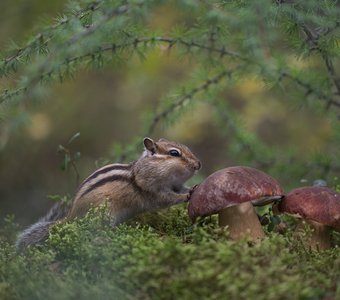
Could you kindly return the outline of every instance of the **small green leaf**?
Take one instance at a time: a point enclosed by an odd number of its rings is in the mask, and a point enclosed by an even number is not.
[[[79,151],[75,153],[73,157],[73,160],[76,161],[80,159],[81,158],[81,154]]]
[[[57,151],[58,153],[62,153],[66,152],[66,148],[62,145],[58,145]]]
[[[61,196],[59,195],[48,195],[47,198],[53,201],[60,201],[61,200]]]
[[[68,142],[68,144],[70,144],[76,139],[80,136],[80,132],[78,132],[72,136]]]

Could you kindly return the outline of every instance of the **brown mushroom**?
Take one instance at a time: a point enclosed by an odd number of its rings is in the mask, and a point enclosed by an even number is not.
[[[327,187],[315,186],[311,187],[305,187],[297,188],[289,192],[279,203],[274,205],[273,211],[276,211],[292,215],[300,219],[295,230],[297,234],[301,233],[305,225],[311,227],[311,235],[307,243],[310,248],[316,250],[324,250],[330,248],[331,244],[331,239],[330,232],[331,228],[340,229],[340,194]]]
[[[276,180],[263,172],[253,168],[241,166],[236,166],[223,169],[216,172],[211,175],[200,184],[193,192],[190,198],[188,209],[189,216],[193,221],[200,216],[206,216],[219,213],[219,226],[228,226],[230,238],[236,240],[241,238],[247,233],[252,240],[265,237],[264,233],[253,205],[260,205],[269,203],[282,197],[283,193],[282,189]]]

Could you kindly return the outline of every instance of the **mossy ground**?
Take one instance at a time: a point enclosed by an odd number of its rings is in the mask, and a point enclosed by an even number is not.
[[[30,249],[21,255],[17,253],[12,242],[13,236],[17,231],[17,227],[8,226],[3,230],[0,245],[0,299],[241,299],[340,299],[340,239],[338,234],[334,235],[335,247],[321,253],[307,250],[289,231],[283,235],[272,232],[260,243],[252,244],[245,239],[238,242],[229,241],[227,230],[218,228],[214,218],[205,220],[198,225],[193,226],[189,220],[184,207],[179,206],[158,213],[148,214],[112,229],[104,208],[93,210],[84,218],[71,223],[57,225],[52,230],[48,241],[42,246]]]

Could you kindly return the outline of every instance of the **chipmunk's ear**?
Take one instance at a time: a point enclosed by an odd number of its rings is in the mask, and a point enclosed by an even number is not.
[[[156,150],[156,146],[154,141],[151,138],[145,137],[143,141],[145,149],[146,150],[150,152],[152,153],[150,154],[154,154]]]

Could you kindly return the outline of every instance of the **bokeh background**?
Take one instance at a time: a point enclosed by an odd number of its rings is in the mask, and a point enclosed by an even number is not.
[[[172,88],[187,79],[192,65],[192,61],[178,61],[175,55],[156,49],[150,53],[142,63],[138,57],[116,67],[109,66],[99,70],[89,70],[78,72],[73,79],[53,86],[52,91],[42,102],[24,108],[20,122],[4,122],[0,124],[0,219],[9,214],[15,214],[17,221],[24,225],[30,223],[43,214],[53,204],[48,195],[73,195],[77,185],[76,178],[72,168],[64,171],[60,168],[63,158],[57,151],[59,144],[65,145],[74,153],[80,151],[81,157],[77,162],[80,178],[84,178],[99,165],[106,161],[115,160],[113,154],[118,144],[128,144],[138,133],[143,121],[142,111],[155,109],[160,98]],[[269,92],[266,85],[254,79],[249,79],[222,95],[236,111],[245,129],[259,136],[267,146],[284,148],[287,152],[295,151],[297,157],[303,159],[308,155],[318,155],[333,139],[331,122],[324,115],[284,100],[286,95]],[[229,140],[227,135],[222,134],[212,108],[206,104],[200,103],[193,110],[186,112],[172,127],[165,129],[159,128],[153,138],[165,137],[187,144],[203,162],[203,167],[197,178],[203,178],[218,169],[241,163],[234,157],[229,157],[226,148]],[[2,0],[0,14],[0,50],[4,50],[13,42],[20,44],[39,25],[52,18],[61,15],[66,1],[62,0],[49,1],[41,0]],[[156,27],[169,28],[183,15],[170,5],[164,5],[150,22]],[[286,189],[303,184],[309,184],[316,179],[314,175],[309,178],[295,178],[291,182],[284,178],[278,178]],[[69,139],[79,132],[79,137],[67,146]],[[291,63],[302,64],[304,63],[292,56]],[[340,170],[335,170],[331,178],[335,178]]]

